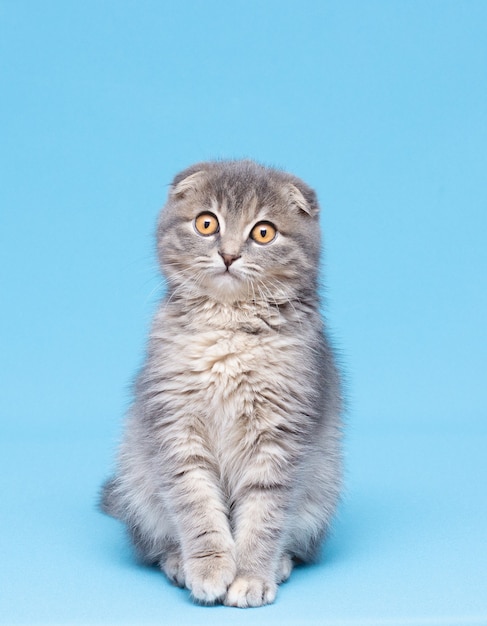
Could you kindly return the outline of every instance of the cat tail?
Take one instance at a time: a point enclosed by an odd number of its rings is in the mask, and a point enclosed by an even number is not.
[[[111,477],[110,479],[106,480],[101,489],[99,500],[99,508],[102,512],[115,518],[120,518],[121,509],[118,494],[119,481],[118,481],[117,477]]]

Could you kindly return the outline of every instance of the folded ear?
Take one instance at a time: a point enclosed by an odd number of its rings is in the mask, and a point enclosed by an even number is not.
[[[170,192],[173,197],[183,197],[187,192],[196,191],[200,187],[206,175],[205,171],[201,169],[195,170],[194,166],[177,175],[173,181]]]
[[[173,182],[173,186],[171,190],[171,194],[175,197],[182,197],[187,193],[191,191],[196,191],[201,184],[203,179],[205,176],[205,172],[200,170],[196,172],[192,173],[178,181],[175,185]]]
[[[318,215],[319,207],[315,192],[310,188],[303,185],[303,189],[299,189],[298,186],[292,183],[288,183],[285,189],[290,204],[296,208],[313,217]]]

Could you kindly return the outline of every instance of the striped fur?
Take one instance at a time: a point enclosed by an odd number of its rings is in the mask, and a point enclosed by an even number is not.
[[[176,177],[158,224],[158,254],[168,290],[155,317],[149,340],[146,361],[139,375],[114,478],[104,485],[103,509],[126,523],[141,559],[158,563],[172,581],[191,590],[193,597],[201,603],[222,602],[236,606],[258,606],[274,601],[278,584],[290,576],[293,560],[315,560],[335,510],[341,487],[340,414],[339,380],[319,312],[317,287],[320,244],[317,201],[314,192],[296,177],[246,161],[197,164]],[[271,243],[262,246],[248,237],[254,225],[261,220],[273,223],[279,233]],[[219,219],[220,231],[211,236],[201,236],[193,226],[197,214],[209,210]],[[238,257],[227,269],[220,253]]]

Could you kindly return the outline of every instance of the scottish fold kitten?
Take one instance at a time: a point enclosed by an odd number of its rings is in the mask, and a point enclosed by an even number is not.
[[[141,559],[159,564],[170,580],[189,589],[194,599],[202,603],[220,602],[241,608],[274,602],[278,584],[290,576],[294,560],[307,562],[316,558],[335,510],[341,487],[340,416],[339,379],[320,315],[317,291],[320,237],[316,194],[297,177],[247,161],[198,163],[176,176],[158,223],[157,245],[160,264],[168,289],[152,324],[145,363],[138,377],[115,476],[103,486],[103,510],[125,522]]]

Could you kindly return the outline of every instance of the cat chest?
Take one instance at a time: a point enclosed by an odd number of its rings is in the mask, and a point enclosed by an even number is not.
[[[271,347],[268,341],[257,339],[244,333],[226,334],[195,337],[182,356],[186,362],[187,370],[194,378],[199,378],[215,385],[226,385],[233,380],[247,376],[266,363],[271,359]]]
[[[257,335],[243,332],[223,332],[217,333],[201,333],[185,344],[174,343],[170,352],[165,354],[169,377],[177,381],[194,400],[221,410],[224,404],[233,407],[232,413],[239,406],[242,411],[244,404],[252,403],[253,397],[260,394],[263,389],[276,386],[281,388],[294,378],[292,372],[296,364],[296,349],[283,337]]]

